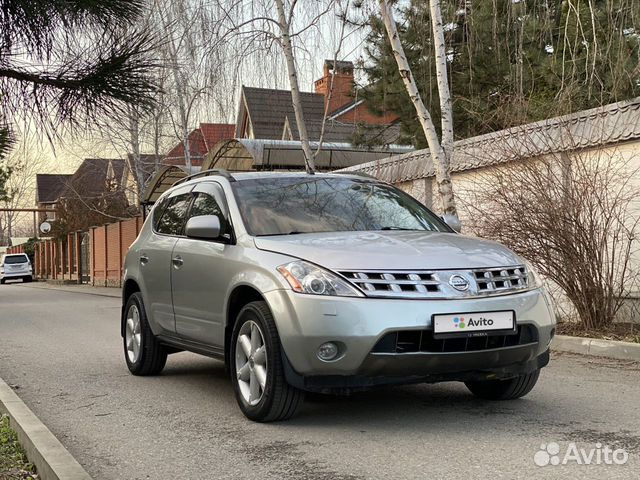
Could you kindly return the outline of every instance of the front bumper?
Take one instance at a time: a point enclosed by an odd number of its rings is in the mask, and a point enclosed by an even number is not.
[[[274,290],[265,295],[276,321],[283,348],[287,378],[301,388],[317,391],[322,384],[327,388],[357,388],[379,384],[488,378],[507,378],[545,366],[548,360],[548,348],[556,324],[550,302],[542,289],[515,294],[475,299],[435,300],[413,300],[331,297],[298,294],[290,290]],[[497,311],[498,310],[515,310],[517,324],[534,326],[538,338],[523,344],[476,351],[385,353],[371,351],[381,338],[392,331],[430,331],[432,314]],[[335,342],[343,348],[337,360],[326,362],[317,357],[318,346],[329,341]]]

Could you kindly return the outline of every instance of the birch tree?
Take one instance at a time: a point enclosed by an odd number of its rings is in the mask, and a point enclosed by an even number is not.
[[[453,151],[453,129],[451,100],[447,76],[447,62],[442,19],[440,8],[440,0],[430,0],[430,6],[435,49],[436,53],[436,64],[441,111],[442,143],[439,138],[431,116],[422,99],[401,42],[394,16],[392,6],[389,0],[380,0],[380,10],[399,71],[408,94],[415,108],[417,116],[424,132],[435,169],[441,213],[459,223],[450,171],[450,164]]]
[[[271,46],[275,45],[284,58],[287,70],[288,84],[291,94],[298,135],[303,153],[306,171],[313,174],[315,170],[315,159],[321,150],[324,133],[324,119],[318,144],[314,151],[311,147],[311,142],[303,109],[300,85],[300,53],[305,53],[312,61],[317,62],[317,53],[311,52],[309,37],[315,30],[320,30],[319,24],[327,17],[331,23],[332,18],[341,20],[341,24],[338,28],[339,35],[333,57],[335,62],[340,54],[345,33],[346,17],[339,0],[323,0],[316,2],[301,3],[296,0],[265,0],[261,2],[251,2],[249,15],[242,9],[250,3],[240,1],[227,11],[228,29],[227,36],[233,35],[241,38],[245,49],[257,48],[270,56],[274,55]],[[332,94],[333,85],[331,80],[328,95]]]
[[[282,48],[286,60],[293,105],[299,137],[303,152],[305,162],[305,166],[307,173],[314,173],[315,169],[314,155],[311,148],[303,111],[294,54],[290,36],[290,23],[292,19],[294,2],[291,6],[291,12],[288,19],[285,12],[284,0],[275,0],[278,13],[278,26],[280,30],[280,35],[278,41]]]

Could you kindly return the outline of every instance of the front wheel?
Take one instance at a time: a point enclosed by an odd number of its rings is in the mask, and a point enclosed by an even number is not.
[[[125,358],[128,368],[132,374],[142,376],[159,374],[166,364],[167,354],[165,347],[158,342],[150,328],[141,294],[137,292],[131,295],[128,300],[125,309],[125,324],[123,341]]]
[[[469,381],[464,383],[470,391],[476,396],[480,398],[492,400],[507,400],[516,399],[526,395],[533,389],[537,382],[540,372],[540,368],[530,373],[521,375],[511,379],[500,380]]]
[[[248,304],[241,310],[235,323],[231,341],[230,361],[231,365],[230,371],[236,398],[241,410],[249,419],[260,422],[266,422],[289,419],[293,416],[303,401],[304,393],[286,383],[282,362],[280,341],[272,314],[265,301],[256,301]]]

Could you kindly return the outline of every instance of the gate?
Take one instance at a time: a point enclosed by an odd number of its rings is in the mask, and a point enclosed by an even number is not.
[[[88,232],[82,232],[81,236],[80,253],[80,277],[81,283],[86,284],[91,282],[90,274],[90,236]]]

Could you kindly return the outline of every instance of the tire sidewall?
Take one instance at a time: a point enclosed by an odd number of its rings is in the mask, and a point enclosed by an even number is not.
[[[136,362],[131,362],[127,353],[126,334],[123,335],[123,349],[126,363],[128,368],[132,373],[137,374],[142,370],[145,353],[145,349],[147,348],[148,336],[147,320],[146,313],[140,293],[134,293],[129,298],[125,307],[123,322],[124,329],[126,329],[126,323],[129,310],[133,304],[138,308],[140,318],[141,338],[140,353]]]
[[[274,398],[275,380],[278,373],[276,369],[279,364],[276,355],[280,355],[280,346],[278,337],[274,338],[271,332],[276,330],[271,319],[265,317],[254,303],[250,303],[241,310],[235,323],[230,345],[230,374],[236,399],[243,413],[249,418],[253,420],[260,420],[264,418],[271,409]],[[258,325],[261,331],[267,351],[267,376],[265,388],[261,399],[259,403],[255,405],[248,404],[241,393],[238,383],[236,369],[236,347],[238,335],[243,325],[248,321],[252,321]]]

